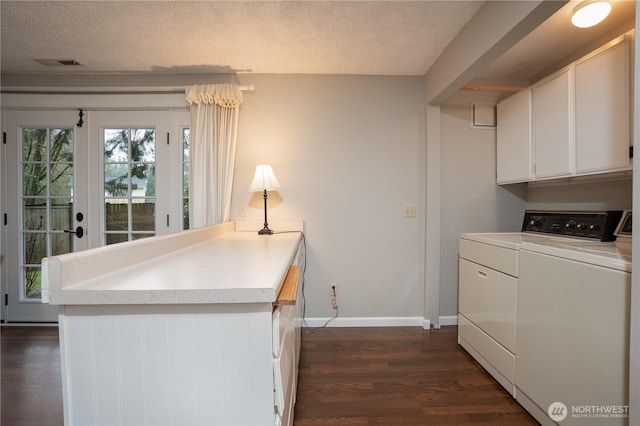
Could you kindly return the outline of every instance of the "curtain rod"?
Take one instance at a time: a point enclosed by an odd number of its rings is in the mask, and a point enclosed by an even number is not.
[[[185,86],[162,86],[140,87],[44,87],[22,86],[11,86],[7,87],[1,87],[0,93],[31,94],[185,94]],[[239,90],[252,92],[256,87],[252,84],[246,85],[238,85]]]

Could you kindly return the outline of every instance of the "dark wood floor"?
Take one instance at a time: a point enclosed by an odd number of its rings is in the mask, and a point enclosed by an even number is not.
[[[369,328],[332,328],[324,329],[303,336],[295,421],[295,426],[316,425],[479,425],[537,425],[536,421],[525,412],[457,343],[457,326],[430,331],[417,327]]]
[[[456,344],[457,327],[448,327],[435,331],[427,331],[417,327],[395,327],[391,328],[329,328],[303,334],[295,425],[445,425],[483,424],[488,425],[533,425],[538,424]],[[1,327],[1,426],[46,426],[63,424],[59,350],[56,327]]]
[[[57,327],[0,327],[1,338],[0,345],[1,382],[0,425],[5,426],[58,426],[63,424],[63,414],[58,329]]]

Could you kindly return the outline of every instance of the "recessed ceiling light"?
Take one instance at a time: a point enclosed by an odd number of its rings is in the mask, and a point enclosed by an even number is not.
[[[587,1],[580,4],[574,11],[571,21],[574,26],[581,28],[588,28],[596,25],[606,18],[610,12],[612,8],[611,4],[606,1]]]

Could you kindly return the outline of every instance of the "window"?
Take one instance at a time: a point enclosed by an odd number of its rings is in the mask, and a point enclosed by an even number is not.
[[[189,146],[190,128],[182,128],[183,157],[182,166],[183,174],[182,185],[183,191],[182,195],[183,217],[183,230],[189,229]]]
[[[22,242],[21,265],[22,283],[19,300],[38,300],[41,296],[41,261],[43,257],[67,253],[72,249],[72,235],[64,231],[70,228],[73,199],[73,129],[29,128],[22,130]]]
[[[154,128],[109,128],[104,130],[104,174],[105,244],[110,244],[138,239],[155,235],[155,181],[156,177],[155,168],[156,134]]]

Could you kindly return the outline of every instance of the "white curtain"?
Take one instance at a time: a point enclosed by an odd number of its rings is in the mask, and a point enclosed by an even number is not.
[[[206,84],[186,87],[186,100],[190,107],[191,116],[189,158],[189,201],[190,229],[229,221],[235,155],[239,107],[242,101],[242,93],[235,84]]]

